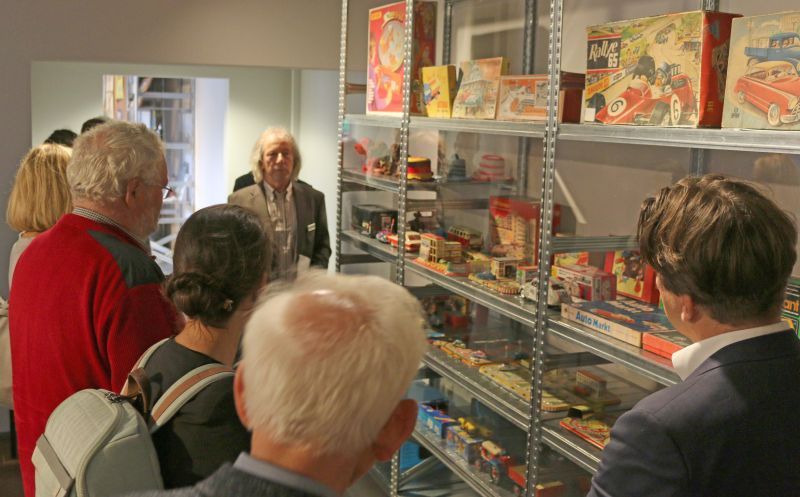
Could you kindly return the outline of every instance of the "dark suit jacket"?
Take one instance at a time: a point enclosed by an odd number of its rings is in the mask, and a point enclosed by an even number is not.
[[[650,395],[617,420],[612,430],[611,440],[604,450],[600,468],[592,482],[590,497],[677,497],[730,497],[735,496],[800,497],[800,341],[790,330],[747,340],[727,346],[710,357],[683,382]]]
[[[165,491],[165,490],[136,493],[126,497],[318,497],[318,496],[275,483],[236,469],[229,464],[225,464],[210,476],[191,487]]]
[[[245,174],[236,178],[233,190],[234,193],[239,190],[255,184],[255,180],[251,171]]]
[[[292,188],[297,220],[297,253],[308,257],[312,266],[327,268],[328,263],[331,253],[324,198],[324,194],[314,189],[307,183],[300,181],[295,181]],[[229,203],[248,208],[257,214],[266,227],[270,225],[270,220],[266,202],[266,193],[262,184],[247,187],[230,195],[228,199]]]

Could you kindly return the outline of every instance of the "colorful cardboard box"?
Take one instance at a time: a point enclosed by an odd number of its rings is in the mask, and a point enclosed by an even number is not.
[[[450,118],[455,97],[456,91],[456,77],[455,66],[451,65],[422,67],[423,96],[426,112],[428,117],[437,118]]]
[[[402,85],[404,73],[405,2],[397,2],[369,10],[367,101],[367,113],[397,114],[402,114]],[[422,67],[433,65],[435,57],[436,2],[416,1],[414,7],[412,56],[411,67],[412,71],[410,112],[414,114],[424,114],[423,89],[420,73]]]
[[[562,317],[566,319],[583,325],[595,331],[612,337],[638,347],[642,347],[642,335],[649,332],[662,331],[674,331],[673,327],[662,310],[652,305],[628,299],[621,299],[613,301],[576,302],[569,304],[562,304]]]
[[[617,296],[617,280],[615,276],[596,267],[575,265],[567,266],[559,266],[553,265],[551,268],[551,276],[563,281],[564,286],[571,296],[584,300],[594,301],[595,300],[614,300]]]
[[[500,78],[500,90],[497,116],[497,120],[522,121],[543,121],[547,119],[548,74],[540,75],[516,76],[505,76]],[[582,74],[568,73],[562,73],[558,113],[559,122],[576,123],[580,121],[580,114],[584,79]]]
[[[498,97],[500,76],[507,74],[507,61],[502,57],[493,58],[465,61],[460,64],[461,74],[461,82],[453,106],[452,117],[457,118],[480,119],[495,119],[496,107]]]
[[[616,288],[618,294],[653,304],[657,304],[659,300],[659,293],[655,283],[655,272],[650,266],[643,262],[639,252],[632,250],[607,252],[604,267],[605,271],[615,275],[617,279]]]
[[[695,11],[614,22],[588,27],[588,42],[584,121],[620,125],[650,125],[676,127],[720,127],[722,116],[727,61],[732,19],[739,15],[715,12]]]
[[[541,204],[538,200],[523,197],[507,196],[489,196],[489,211],[490,217],[488,242],[492,256],[513,257],[532,263],[538,251],[540,214]],[[561,213],[561,205],[555,204],[553,212],[553,232],[557,231],[560,223]]]
[[[722,126],[726,128],[738,128],[784,130],[800,130],[800,48],[800,11],[795,11],[735,19],[733,23]]]

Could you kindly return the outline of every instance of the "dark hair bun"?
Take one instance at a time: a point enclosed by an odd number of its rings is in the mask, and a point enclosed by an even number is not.
[[[207,323],[224,322],[237,305],[225,305],[229,298],[212,277],[201,273],[191,272],[178,274],[174,274],[168,278],[165,287],[167,297],[175,304],[176,308],[191,318],[198,318]]]

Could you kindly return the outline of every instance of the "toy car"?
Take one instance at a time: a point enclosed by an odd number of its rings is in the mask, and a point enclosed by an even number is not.
[[[405,231],[405,250],[408,252],[418,252],[421,243],[420,238],[420,234],[415,231]],[[398,247],[398,234],[392,234],[387,236],[387,238],[393,247]]]
[[[759,62],[749,67],[746,73],[737,80],[734,90],[737,101],[741,104],[748,102],[765,113],[768,122],[772,127],[800,121],[800,77],[791,62],[783,61]]]
[[[389,230],[382,230],[375,235],[376,240],[377,240],[382,243],[389,244],[390,242],[388,237],[394,234]]]
[[[550,277],[549,282],[547,298],[547,305],[555,307],[559,306],[563,303],[572,303],[571,296],[561,281]],[[538,277],[535,277],[533,281],[529,282],[522,286],[521,293],[522,298],[538,303]]]
[[[605,106],[601,102],[595,120],[608,124],[634,124],[641,125],[646,124],[663,126],[680,124],[687,114],[691,113],[695,107],[695,99],[690,78],[685,74],[668,75],[665,70],[659,68],[661,80],[656,76],[651,77],[652,82],[635,76],[625,91]]]

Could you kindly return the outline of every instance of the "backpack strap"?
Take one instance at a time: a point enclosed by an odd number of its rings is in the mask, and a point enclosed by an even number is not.
[[[161,340],[151,346],[142,354],[137,362],[132,369],[133,370],[140,368],[144,368],[147,363],[154,352],[159,348],[173,337],[169,337]]]
[[[234,376],[233,369],[218,363],[214,363],[198,367],[187,373],[166,390],[152,408],[150,433],[152,433],[165,424],[190,400],[209,385],[217,381]]]

